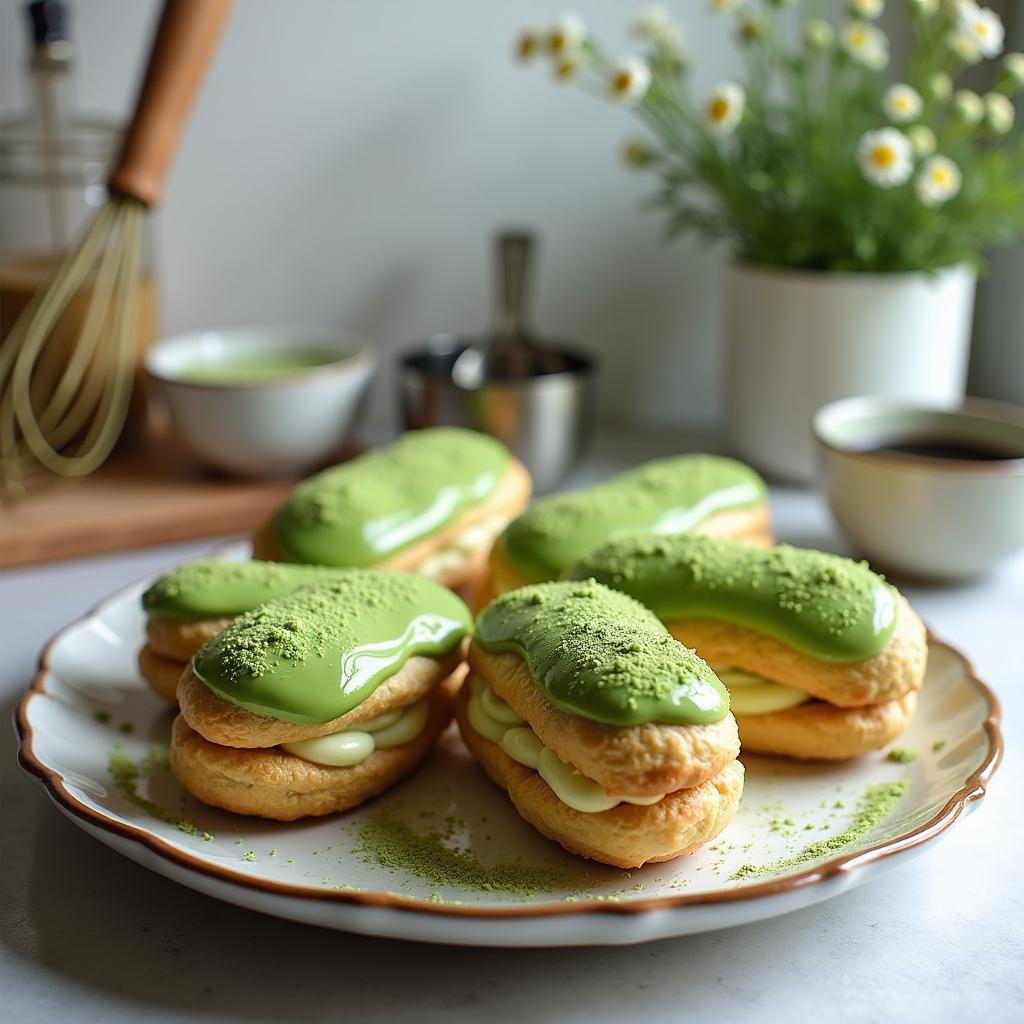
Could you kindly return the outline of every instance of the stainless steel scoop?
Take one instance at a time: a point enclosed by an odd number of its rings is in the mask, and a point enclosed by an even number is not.
[[[539,346],[525,325],[524,308],[532,255],[535,245],[533,234],[525,231],[506,231],[497,237],[497,306],[494,324],[491,334],[472,343],[457,357],[450,376],[456,385],[468,390],[477,390],[487,381],[505,381],[562,372],[568,367],[567,361],[558,353]]]

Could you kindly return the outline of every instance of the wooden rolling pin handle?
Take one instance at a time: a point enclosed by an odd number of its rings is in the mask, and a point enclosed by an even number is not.
[[[166,0],[154,40],[147,68],[133,117],[114,171],[108,181],[111,193],[133,197],[151,207],[161,199],[163,181],[178,140],[184,121],[216,46],[230,8],[230,0]]]

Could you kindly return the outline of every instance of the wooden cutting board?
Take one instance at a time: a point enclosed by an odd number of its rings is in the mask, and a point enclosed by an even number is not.
[[[230,479],[207,471],[170,439],[156,435],[139,442],[136,448],[116,453],[96,474],[78,481],[64,481],[20,501],[0,504],[0,569],[17,566],[225,534],[247,534],[260,524],[294,486],[294,482],[252,482]]]

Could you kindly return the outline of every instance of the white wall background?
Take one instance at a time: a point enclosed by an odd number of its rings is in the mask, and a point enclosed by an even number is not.
[[[596,348],[604,359],[604,411],[609,418],[670,425],[711,420],[717,408],[720,256],[690,243],[662,244],[660,216],[638,209],[654,182],[625,169],[617,155],[622,142],[636,131],[628,113],[554,83],[546,66],[519,67],[510,58],[513,34],[531,15],[558,16],[561,0],[527,6],[492,0],[378,0],[374,2],[237,0],[225,38],[180,146],[158,224],[158,262],[166,331],[237,322],[291,322],[347,326],[377,340],[386,354],[437,331],[478,332],[488,324],[491,297],[490,234],[501,223],[527,223],[542,231],[543,245],[535,292],[537,328]],[[127,115],[158,4],[153,0],[78,0],[72,28],[79,47],[79,94],[86,109]],[[708,86],[736,69],[726,23],[705,14],[704,2],[689,0],[688,34],[699,59],[696,82]],[[0,9],[0,89],[7,112],[22,105],[22,4],[3,0]],[[576,5],[610,46],[628,51],[626,29],[640,4],[587,0]],[[392,415],[392,384],[388,376],[379,383],[374,419]]]
[[[476,332],[487,326],[491,297],[490,234],[502,223],[527,223],[543,232],[542,260],[535,290],[537,327],[597,349],[604,362],[603,411],[610,420],[669,426],[713,421],[718,410],[721,252],[690,242],[662,243],[660,215],[639,209],[653,182],[622,167],[617,150],[635,128],[628,113],[553,83],[545,65],[520,68],[510,58],[513,33],[533,15],[556,17],[563,0],[523,4],[490,0],[237,0],[225,38],[180,146],[157,227],[157,253],[166,331],[229,323],[286,322],[346,326],[378,341],[387,362],[396,350],[437,331]],[[158,7],[156,0],[78,0],[73,9],[82,107],[126,117]],[[677,0],[672,6],[686,21],[699,91],[738,70],[727,19],[707,15],[705,0]],[[8,113],[24,101],[21,0],[0,0],[0,96]],[[641,1],[579,0],[574,5],[613,50],[630,46],[625,30]],[[392,378],[386,373],[379,382],[372,417],[379,428],[394,415]],[[1005,341],[1005,319],[994,314],[988,321]]]

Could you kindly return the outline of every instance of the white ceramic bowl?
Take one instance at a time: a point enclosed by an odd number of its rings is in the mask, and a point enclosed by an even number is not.
[[[858,397],[829,403],[816,412],[811,425],[817,444],[820,481],[836,521],[856,546],[881,567],[926,578],[959,579],[983,573],[1024,546],[1024,457],[971,461],[870,450],[883,443],[908,439],[971,442],[1024,455],[1024,408],[1001,403],[969,398],[959,408],[930,408],[889,399]]]
[[[206,463],[233,474],[252,477],[277,477],[295,475],[319,466],[341,451],[356,423],[378,363],[367,341],[354,335],[321,328],[281,327],[239,327],[194,332],[160,340],[149,349],[145,363],[147,373],[167,403],[173,428],[180,439]],[[195,379],[189,375],[197,364],[281,355],[304,347],[336,351],[347,358],[290,371],[287,375],[264,379],[242,380]]]

